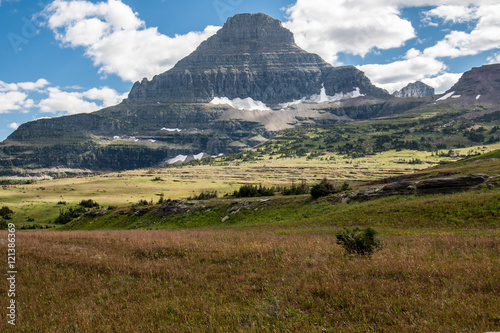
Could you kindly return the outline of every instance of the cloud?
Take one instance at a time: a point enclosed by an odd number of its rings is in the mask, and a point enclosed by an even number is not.
[[[457,16],[460,11],[459,6],[444,6],[438,7],[433,11],[426,12],[428,16],[434,16],[448,21],[461,22],[467,22],[477,18],[477,24],[470,33],[462,31],[452,31],[442,40],[435,45],[425,50],[424,53],[428,56],[436,58],[449,57],[453,58],[471,55],[476,55],[482,52],[500,48],[500,12],[500,3],[493,5],[483,5],[475,8],[465,7],[461,8],[464,16],[460,18]],[[455,8],[451,13],[445,14],[450,7]]]
[[[298,0],[296,4],[285,10],[289,20],[283,24],[294,33],[298,45],[311,52],[315,52],[332,64],[337,62],[337,53],[344,52],[364,56],[371,51],[378,49],[384,50],[399,47],[416,36],[415,31],[410,22],[400,17],[400,13],[396,5],[379,4],[375,1],[359,0],[361,1],[343,0],[333,2],[329,0]]]
[[[434,88],[435,88],[435,92],[438,94],[443,93],[446,91],[458,81],[462,75],[462,73],[445,73],[435,77],[422,79],[421,81],[426,84]]]
[[[0,114],[7,113],[18,110],[31,108],[34,104],[33,100],[28,98],[28,96],[26,93],[18,91],[11,91],[7,92],[0,92]]]
[[[43,79],[40,79],[35,82],[30,82],[10,83],[6,83],[2,81],[0,81],[0,92],[11,91],[16,91],[20,90],[29,91],[38,91],[50,84],[48,81],[42,78]]]
[[[16,130],[20,125],[18,123],[14,122],[10,124],[7,126],[7,127],[11,129]]]
[[[411,48],[407,53],[405,59],[386,64],[370,64],[357,67],[364,72],[375,84],[387,90],[391,93],[404,87],[409,83],[438,75],[446,69],[446,65],[442,62],[433,58],[425,56],[417,50]]]
[[[47,80],[43,79],[40,79],[35,82],[25,82],[17,83],[17,85],[21,90],[30,91],[40,90],[50,84]]]
[[[478,18],[477,7],[468,6],[446,5],[442,5],[426,12],[424,14],[426,18],[432,21],[433,18],[439,18],[445,21],[445,22],[462,23],[477,19]]]
[[[12,111],[20,111],[23,113],[29,112],[27,111],[35,105],[33,99],[29,98],[29,93],[33,91],[41,92],[49,83],[46,79],[40,79],[34,82],[6,83],[0,80],[0,114],[4,113],[8,113]]]
[[[12,111],[19,111],[26,114],[34,108],[38,108],[40,112],[49,113],[56,113],[71,114],[96,111],[101,108],[119,104],[128,94],[120,94],[110,87],[94,88],[85,91],[80,87],[67,88],[63,89],[56,87],[46,87],[51,84],[43,78],[33,82],[7,83],[0,81],[0,113],[8,113]],[[32,93],[34,93],[39,102],[35,103]]]
[[[103,2],[93,3],[89,1],[70,1],[56,0],[47,6],[44,11],[44,15],[47,19],[47,26],[54,31],[56,37],[64,47],[84,47],[86,56],[93,60],[95,66],[99,68],[99,73],[103,75],[115,74],[125,81],[135,82],[145,77],[150,79],[155,75],[163,72],[173,67],[177,61],[191,53],[203,41],[215,33],[220,27],[208,26],[201,32],[191,32],[187,34],[169,37],[158,32],[156,28],[146,28],[145,24],[130,7],[118,0],[110,0]]]
[[[63,91],[56,87],[48,88],[49,96],[38,103],[37,106],[41,112],[48,113],[61,113],[68,114],[87,113],[99,110],[99,109],[120,103],[126,96],[126,94],[118,94],[115,90],[105,87],[100,89],[94,88],[84,92],[71,92]]]
[[[500,53],[496,53],[498,54],[495,54],[489,57],[488,58],[487,60],[489,64],[495,64],[500,63]]]

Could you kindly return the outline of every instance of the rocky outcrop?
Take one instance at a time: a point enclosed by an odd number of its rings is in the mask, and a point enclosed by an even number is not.
[[[454,92],[454,95],[478,97],[480,95],[479,99],[493,94],[498,95],[498,91],[500,91],[500,64],[494,64],[490,65],[485,65],[480,67],[476,67],[464,73],[457,83],[450,88],[446,93]]]
[[[400,182],[396,182],[382,186],[378,186],[344,194],[341,197],[342,202],[357,201],[363,201],[374,198],[401,195],[424,194],[449,194],[469,190],[485,183],[492,177],[485,174],[470,174],[470,175],[446,178],[438,178],[412,182],[408,182],[404,181]]]
[[[402,98],[421,97],[431,96],[435,94],[435,89],[431,87],[420,81],[416,81],[418,82],[411,83],[409,84],[405,87],[400,90],[393,93],[393,96]]]
[[[323,85],[327,95],[334,95],[338,93],[349,93],[359,88],[361,94],[379,97],[389,97],[387,92],[372,85],[367,77],[353,66],[334,68],[317,55],[309,53],[301,49],[295,44],[293,34],[282,26],[280,21],[263,14],[240,14],[228,19],[223,27],[216,34],[205,41],[191,54],[177,63],[171,70],[156,76],[150,82],[146,79],[135,83],[125,103],[132,104],[200,102],[208,103],[215,97],[240,98],[249,98],[269,104],[289,102],[320,93]]]

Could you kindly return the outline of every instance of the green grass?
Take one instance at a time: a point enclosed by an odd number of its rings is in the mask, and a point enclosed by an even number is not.
[[[314,201],[307,195],[303,196],[271,198],[264,202],[260,199],[248,200],[213,200],[192,208],[183,214],[163,216],[157,212],[160,206],[149,206],[140,209],[118,209],[103,216],[93,217],[82,217],[61,228],[65,230],[135,229],[178,229],[221,226],[261,226],[273,228],[285,226],[292,227],[374,226],[381,228],[437,228],[453,230],[463,228],[499,228],[500,218],[500,189],[493,190],[479,190],[449,195],[401,196],[377,199],[365,202],[355,202],[343,204],[322,199]]]
[[[66,178],[40,181],[33,184],[3,186],[0,190],[0,205],[5,205],[14,211],[12,222],[19,226],[38,224],[51,224],[59,214],[60,209],[74,206],[82,200],[93,199],[104,207],[112,206],[127,209],[141,200],[156,203],[162,194],[165,199],[182,199],[195,196],[202,191],[216,191],[221,195],[234,192],[243,184],[261,184],[265,186],[289,186],[293,183],[298,184],[304,181],[311,186],[325,177],[339,183],[348,182],[352,188],[364,182],[372,182],[388,176],[400,177],[413,171],[421,171],[404,177],[419,179],[460,174],[477,173],[499,174],[498,150],[488,153],[488,150],[495,149],[497,145],[476,148],[486,151],[483,155],[448,164],[435,166],[437,162],[449,159],[423,152],[405,151],[390,151],[367,158],[351,159],[332,154],[322,159],[295,158],[244,162],[223,162],[213,165],[190,165],[160,169],[137,170],[119,173],[102,174],[89,177]],[[137,224],[126,222],[129,217],[119,216],[110,218],[109,228],[117,224],[120,228],[139,227],[151,227],[150,223],[142,223],[143,218],[138,219]],[[197,226],[203,223],[184,220],[168,221],[161,219],[153,227],[160,225]],[[273,200],[278,207],[286,206],[285,210],[292,212],[296,210],[294,200],[285,199]],[[281,219],[287,221],[291,218],[290,213],[282,213],[281,216],[260,217],[274,221]],[[218,219],[227,215],[209,215],[207,225],[214,225]],[[423,160],[423,164],[400,163],[412,158]],[[225,203],[219,200],[215,204],[224,207]],[[60,201],[67,202],[66,206],[58,205]],[[206,219],[202,213],[198,219]],[[158,216],[150,216],[154,220]],[[99,226],[104,223],[96,222]]]

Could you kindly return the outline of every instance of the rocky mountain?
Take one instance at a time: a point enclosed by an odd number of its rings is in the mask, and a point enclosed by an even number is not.
[[[463,74],[459,81],[446,92],[441,99],[442,101],[449,100],[468,105],[483,102],[491,104],[500,104],[500,64],[491,64],[473,68]]]
[[[419,81],[414,82],[409,84],[405,87],[400,90],[393,93],[393,96],[403,98],[408,98],[415,97],[419,98],[422,97],[431,96],[435,94],[435,89],[431,87],[420,81]]]
[[[363,73],[352,66],[334,68],[323,60],[318,55],[309,53],[299,48],[295,43],[293,34],[282,26],[280,21],[263,14],[239,14],[229,19],[217,33],[204,42],[191,54],[177,63],[171,70],[156,76],[151,81],[145,80],[135,83],[125,103],[129,104],[210,102],[217,97],[226,97],[231,100],[238,98],[242,99],[249,98],[272,106],[297,100],[320,93],[323,86],[327,95],[333,96],[340,93],[346,94],[359,89],[360,94],[378,97],[387,97],[387,92],[372,85],[368,78]]]
[[[296,127],[321,126],[341,122],[367,119],[401,113],[411,109],[433,104],[433,98],[394,98],[384,90],[374,86],[364,74],[353,66],[333,67],[316,55],[300,49],[294,42],[293,34],[282,26],[281,22],[263,14],[240,14],[229,19],[222,29],[204,42],[191,54],[177,63],[172,69],[149,80],[135,83],[127,99],[118,105],[87,114],[80,114],[49,119],[41,119],[23,124],[0,145],[0,174],[19,174],[19,168],[26,169],[66,168],[98,170],[120,170],[164,165],[201,156],[236,153],[264,142],[280,130]],[[464,91],[482,75],[464,75],[463,79],[471,82],[463,84],[458,83],[456,91]],[[496,73],[484,80],[497,78]]]

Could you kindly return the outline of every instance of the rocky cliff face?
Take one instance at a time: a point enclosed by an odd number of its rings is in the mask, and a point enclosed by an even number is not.
[[[449,89],[446,93],[454,92],[454,95],[470,96],[475,98],[480,95],[484,98],[498,96],[498,92],[500,89],[500,64],[493,64],[474,68],[469,71],[465,72],[457,83]]]
[[[409,84],[405,87],[400,90],[393,93],[394,97],[407,98],[415,97],[419,98],[422,97],[431,96],[435,94],[435,89],[431,87],[420,81],[416,81],[418,82],[411,83]]]
[[[248,97],[269,104],[273,104],[289,102],[320,93],[323,85],[327,95],[352,92],[358,87],[361,94],[379,97],[388,97],[387,93],[383,90],[373,86],[367,77],[353,66],[334,68],[323,60],[318,55],[309,53],[301,49],[295,44],[293,34],[282,26],[280,21],[263,14],[239,14],[229,19],[225,25],[213,36],[204,42],[191,54],[177,63],[171,70],[156,76],[151,81],[145,80],[135,83],[125,103],[135,104],[193,102],[209,102],[216,97],[227,97],[231,99]]]

